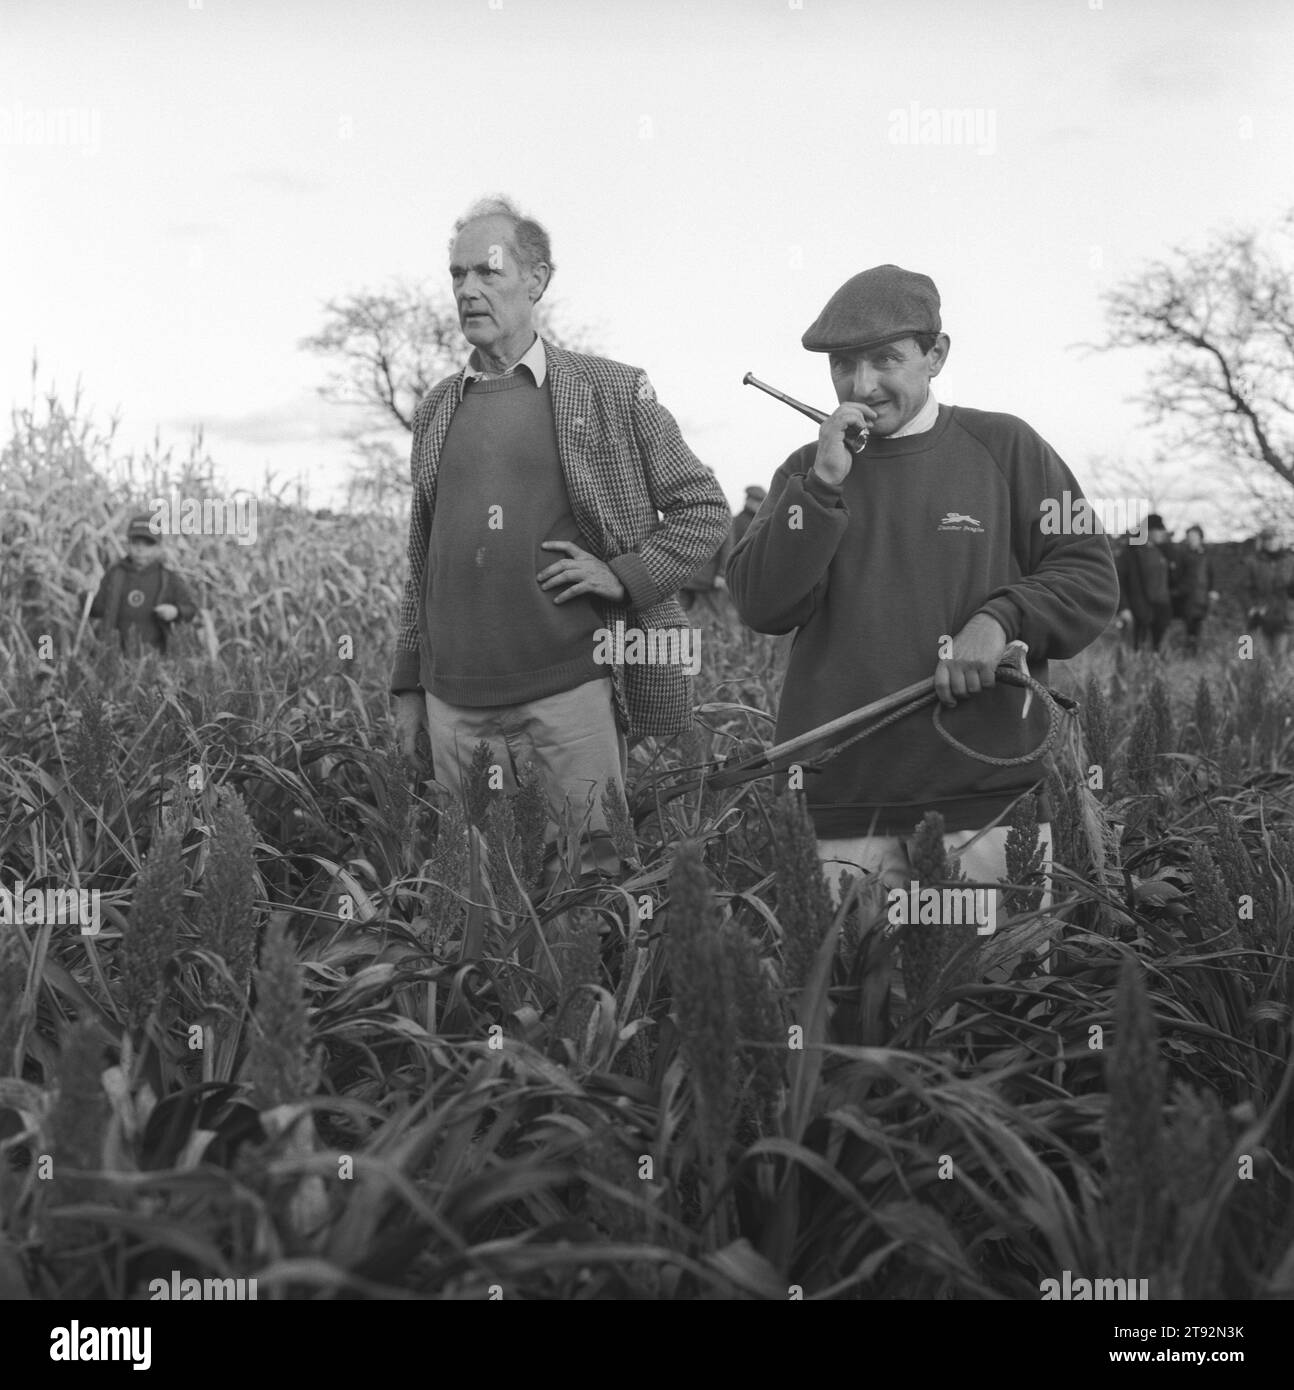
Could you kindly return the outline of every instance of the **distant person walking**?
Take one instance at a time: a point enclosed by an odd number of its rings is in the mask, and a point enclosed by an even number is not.
[[[695,570],[685,582],[679,594],[679,602],[684,611],[697,617],[703,612],[716,619],[725,619],[723,595],[726,591],[725,569],[733,544],[730,532],[712,556]]]
[[[192,621],[198,610],[181,578],[165,562],[166,556],[161,537],[151,530],[149,514],[141,514],[131,519],[127,531],[128,556],[109,567],[90,607],[89,618],[101,620],[101,635],[117,632],[123,652],[139,656],[147,648],[166,654],[171,627],[178,621]]]
[[[753,485],[746,489],[743,508],[733,517],[730,533],[714,556],[690,576],[679,596],[682,607],[691,612],[699,600],[713,615],[736,616],[730,601],[722,601],[718,596],[727,592],[725,573],[728,559],[733,549],[739,544],[757,513],[767,493],[765,487]]]
[[[1133,650],[1140,650],[1144,645],[1157,653],[1173,615],[1171,595],[1172,573],[1172,551],[1162,517],[1151,513],[1147,518],[1147,538],[1141,541],[1131,536],[1116,559],[1120,591],[1120,616],[1131,629]]]
[[[1246,560],[1245,577],[1249,631],[1260,630],[1264,636],[1272,662],[1281,664],[1287,655],[1291,622],[1291,595],[1294,590],[1294,558],[1282,544],[1273,527],[1264,527],[1259,534],[1257,551]]]
[[[741,541],[767,495],[766,489],[759,485],[752,485],[746,488],[743,510],[734,517],[732,528],[732,545],[734,549]]]
[[[1184,542],[1177,550],[1172,586],[1173,615],[1182,619],[1185,627],[1185,649],[1188,656],[1197,656],[1202,625],[1219,596],[1215,588],[1213,563],[1206,551],[1202,528],[1196,525],[1187,530]]]

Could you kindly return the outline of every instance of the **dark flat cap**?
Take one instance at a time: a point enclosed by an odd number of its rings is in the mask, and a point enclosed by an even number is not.
[[[801,340],[805,349],[816,352],[859,351],[912,334],[941,332],[940,297],[932,280],[927,276],[889,264],[865,270],[844,283],[833,295]]]
[[[762,501],[766,498],[767,494],[766,490],[763,486],[757,485],[750,485],[745,490],[746,497]]]
[[[145,513],[137,515],[131,519],[127,531],[127,539],[134,539],[139,538],[154,541],[158,541],[158,535],[151,527],[151,514]]]

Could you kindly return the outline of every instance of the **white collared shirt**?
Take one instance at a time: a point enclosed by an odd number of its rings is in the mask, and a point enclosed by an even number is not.
[[[938,403],[931,389],[928,393],[926,401],[914,417],[905,426],[886,437],[893,439],[927,431],[936,423],[938,414]]]
[[[494,379],[512,374],[519,367],[524,366],[528,368],[534,380],[536,387],[542,387],[546,378],[546,355],[542,338],[536,335],[534,341],[522,357],[504,372],[500,373],[487,372],[479,366],[479,357],[475,348],[463,370],[462,383],[479,378]]]

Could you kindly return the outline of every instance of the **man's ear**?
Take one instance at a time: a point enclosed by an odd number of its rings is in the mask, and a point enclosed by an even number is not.
[[[940,332],[937,336],[936,341],[927,357],[930,367],[930,375],[931,379],[939,375],[946,363],[950,351],[951,343],[948,334]]]
[[[531,303],[537,302],[542,298],[548,287],[551,277],[551,268],[545,263],[540,262],[534,266],[531,273],[532,281]]]

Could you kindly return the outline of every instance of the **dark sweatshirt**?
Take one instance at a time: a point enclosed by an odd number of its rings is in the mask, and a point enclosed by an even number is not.
[[[798,628],[780,703],[776,740],[786,740],[935,673],[941,636],[955,637],[973,615],[985,612],[1003,625],[1007,639],[1028,642],[1030,672],[1045,684],[1049,658],[1072,658],[1100,634],[1115,614],[1119,586],[1105,535],[1043,533],[1043,504],[1084,495],[1064,462],[1026,423],[1012,416],[943,405],[931,430],[897,439],[872,437],[841,488],[832,489],[811,472],[817,444],[805,445],[773,477],[767,502],[728,562],[729,591],[743,619],[756,630],[779,634]],[[804,782],[818,836],[909,835],[926,810],[940,811],[950,831],[981,828],[1044,775],[1041,760],[1000,769],[953,750],[934,729],[928,707],[843,751]],[[1001,684],[962,701],[943,719],[948,732],[970,747],[994,756],[1015,756],[1037,746],[1046,730],[1046,708],[1038,700],[1022,721],[1023,690]]]

